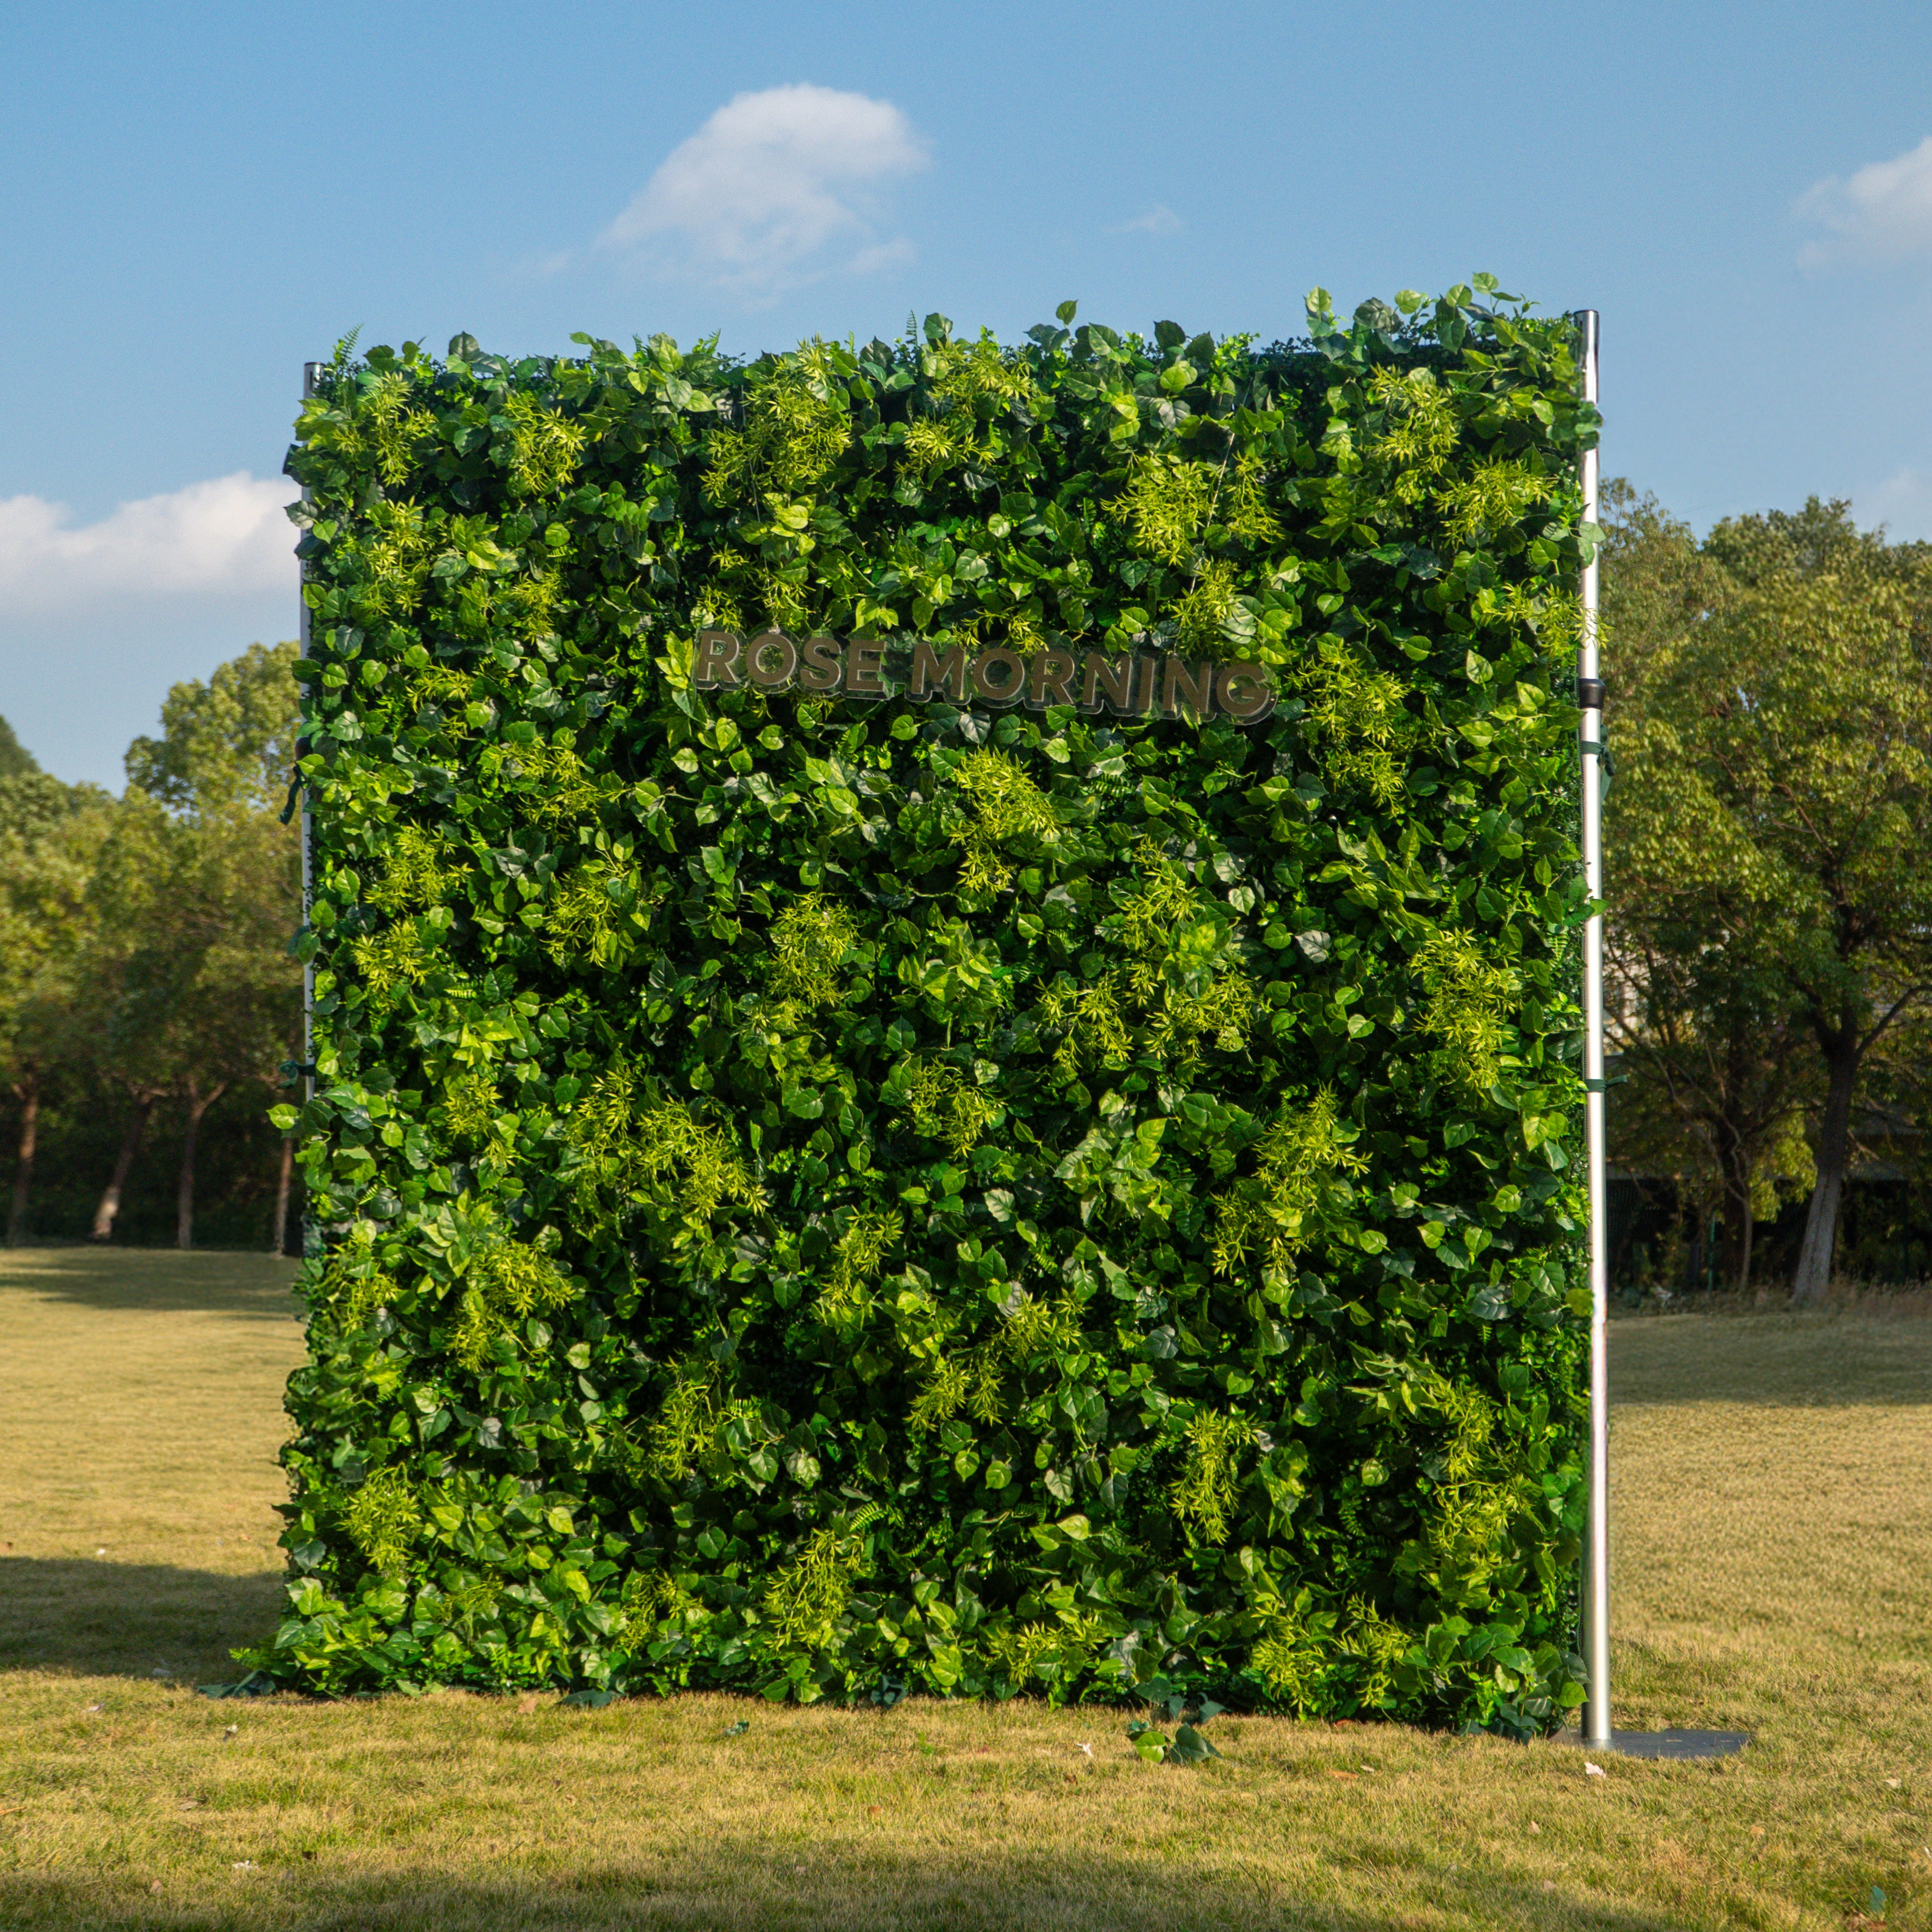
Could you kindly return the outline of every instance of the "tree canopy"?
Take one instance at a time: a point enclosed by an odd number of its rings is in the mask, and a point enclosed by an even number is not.
[[[1813,1205],[1793,1292],[1815,1300],[1828,1284],[1860,1081],[1874,1051],[1932,994],[1932,548],[1857,530],[1842,501],[1724,521],[1699,544],[1686,527],[1626,491],[1614,494],[1606,579],[1618,772],[1609,806],[1612,970],[1627,992],[1622,1040],[1652,1103],[1700,1135],[1724,1195],[1733,1272],[1748,1270],[1750,1217],[1773,1168],[1802,1168],[1793,1126],[1808,1100],[1816,1115]]]
[[[37,760],[20,742],[12,724],[3,717],[0,717],[0,780],[39,772],[40,769]]]
[[[296,718],[296,644],[255,645],[208,678],[175,685],[164,705],[159,736],[137,738],[128,754],[128,788],[118,801],[95,787],[66,785],[26,761],[5,771],[10,733],[0,737],[0,1070],[20,1109],[11,1238],[26,1231],[40,1107],[48,1094],[94,1092],[128,1115],[121,1155],[95,1220],[97,1234],[111,1233],[122,1188],[151,1110],[164,1102],[180,1105],[185,1131],[178,1190],[178,1238],[193,1240],[194,1136],[208,1106],[230,1086],[252,1084],[266,1101],[298,1040],[299,973],[286,948],[299,916],[299,832],[280,819],[292,766]]]
[[[160,738],[136,737],[125,760],[129,784],[173,811],[200,814],[237,806],[280,811],[293,771],[298,720],[292,675],[299,646],[285,641],[273,646],[253,644],[242,656],[218,667],[206,682],[194,680],[175,684],[162,706]]]

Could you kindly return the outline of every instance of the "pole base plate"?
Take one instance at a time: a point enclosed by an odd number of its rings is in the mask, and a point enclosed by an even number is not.
[[[1576,1732],[1565,1733],[1558,1740],[1588,1750],[1606,1751],[1624,1756],[1653,1760],[1700,1760],[1724,1757],[1740,1753],[1751,1740],[1750,1734],[1736,1732],[1674,1729],[1648,1732],[1613,1730],[1609,1744],[1593,1742]]]

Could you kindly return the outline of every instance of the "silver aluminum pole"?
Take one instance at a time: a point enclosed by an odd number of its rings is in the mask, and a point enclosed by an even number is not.
[[[1593,912],[1585,928],[1583,966],[1586,1150],[1589,1207],[1590,1360],[1588,1485],[1583,1575],[1582,1638],[1587,1692],[1583,1730],[1586,1744],[1607,1747],[1612,1742],[1610,1654],[1610,1550],[1608,1474],[1607,1244],[1603,988],[1603,922],[1600,911]],[[1592,902],[1600,907],[1603,897],[1601,832],[1603,686],[1600,680],[1598,649],[1599,566],[1593,554],[1580,573],[1582,615],[1577,664],[1581,748],[1581,831],[1585,886]],[[1584,399],[1593,406],[1598,402],[1598,312],[1579,311]],[[1598,453],[1594,446],[1582,454],[1580,464],[1583,518],[1594,526],[1599,514]]]
[[[314,972],[312,960],[304,962],[303,969],[303,1028],[302,1058],[304,1070],[304,1100],[313,1100],[315,1088],[313,1023]],[[309,926],[313,911],[312,829],[308,786],[304,783],[301,788],[302,918],[304,928]],[[310,614],[304,592],[308,573],[305,562],[298,566],[298,621],[299,656],[305,660],[310,655]],[[315,395],[316,376],[322,365],[313,362],[304,364],[302,394],[305,401]],[[298,735],[297,743],[298,758],[302,754],[307,741]],[[309,502],[310,492],[304,487],[302,500]],[[302,686],[305,699],[308,686]]]

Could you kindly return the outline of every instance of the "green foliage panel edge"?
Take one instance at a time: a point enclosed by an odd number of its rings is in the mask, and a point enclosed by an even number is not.
[[[1479,279],[1431,304],[1410,293],[1340,322],[1319,291],[1299,344],[1044,325],[1015,348],[931,318],[896,343],[808,344],[747,364],[658,338],[556,358],[344,348],[321,374],[291,453],[312,632],[303,770],[314,816],[316,1096],[298,1112],[316,1252],[304,1268],[310,1354],[290,1382],[290,1616],[250,1663],[275,1681],[331,1693],[437,1682],[627,1691],[727,1684],[784,1698],[1208,1694],[1236,1706],[1539,1730],[1574,1703],[1583,1291],[1577,1177],[1575,580],[1584,543],[1574,464],[1597,418],[1580,401],[1572,332]],[[1264,666],[1276,697],[1265,718],[1035,712],[906,694],[918,647],[1150,652]],[[700,632],[871,639],[884,698],[694,683]]]

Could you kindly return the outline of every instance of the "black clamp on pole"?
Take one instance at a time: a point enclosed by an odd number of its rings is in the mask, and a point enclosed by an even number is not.
[[[1579,676],[1576,680],[1576,702],[1579,710],[1601,711],[1604,706],[1606,687],[1600,678]]]

